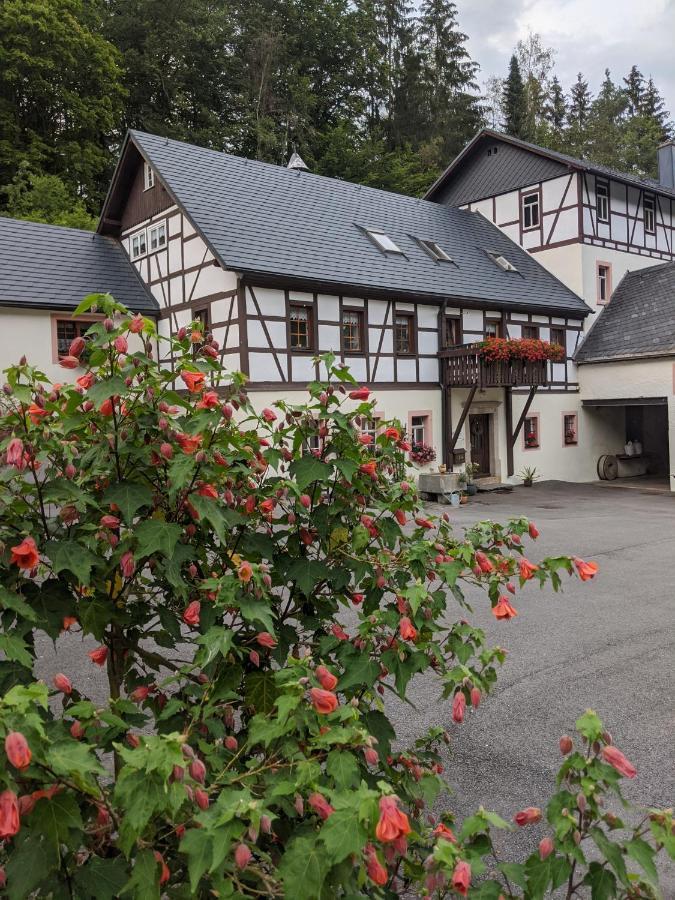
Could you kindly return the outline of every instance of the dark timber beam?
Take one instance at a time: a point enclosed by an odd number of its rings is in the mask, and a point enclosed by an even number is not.
[[[519,433],[523,425],[528,413],[537,390],[537,385],[530,387],[530,389],[528,397],[522,412],[511,439],[511,450],[513,449]]]
[[[470,407],[479,385],[475,385],[471,388],[467,398],[463,405],[460,417],[450,443],[449,452],[451,456],[454,450],[461,431],[466,419]]]
[[[514,444],[512,440],[513,422],[512,391],[511,387],[504,387],[505,401],[505,415],[507,442],[507,475],[510,477],[514,475],[514,457],[513,450]]]

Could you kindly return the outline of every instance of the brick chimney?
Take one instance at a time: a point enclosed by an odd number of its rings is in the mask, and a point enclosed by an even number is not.
[[[672,190],[675,189],[675,140],[672,139],[662,144],[658,149],[658,180],[661,185]]]

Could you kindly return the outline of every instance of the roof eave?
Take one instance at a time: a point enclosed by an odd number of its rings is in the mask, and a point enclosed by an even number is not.
[[[601,356],[584,359],[573,357],[574,362],[578,365],[599,364],[618,362],[622,362],[639,361],[647,359],[662,359],[675,357],[675,348],[671,348],[673,349],[650,352],[635,353],[631,354],[628,353],[615,356]]]

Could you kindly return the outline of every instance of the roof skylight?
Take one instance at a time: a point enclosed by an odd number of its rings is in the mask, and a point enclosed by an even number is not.
[[[421,239],[417,238],[418,242],[431,258],[437,261],[448,262],[453,262],[453,260],[439,245],[439,244],[432,240]]]
[[[518,269],[503,255],[498,252],[492,251],[486,251],[488,255],[493,261],[497,265],[505,271],[508,272],[518,272]]]
[[[386,253],[403,254],[403,252],[395,242],[385,233],[380,231],[369,229],[365,229],[366,233],[379,249]]]

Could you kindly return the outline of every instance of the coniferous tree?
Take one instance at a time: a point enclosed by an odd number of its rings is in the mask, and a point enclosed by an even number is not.
[[[604,81],[596,98],[592,101],[587,121],[588,155],[595,162],[606,165],[621,168],[624,120],[627,106],[627,100],[625,92],[613,83],[609,69],[606,69]]]
[[[658,125],[661,130],[661,142],[668,140],[673,134],[673,125],[669,118],[669,113],[665,107],[665,102],[657,88],[651,76],[650,75],[643,96],[641,114],[653,120]]]
[[[553,76],[544,108],[544,116],[552,132],[556,134],[562,134],[567,118],[567,103],[562,86],[557,76]]]
[[[568,127],[565,137],[565,142],[569,151],[574,155],[585,157],[587,155],[589,143],[588,126],[591,104],[591,96],[587,81],[584,80],[582,73],[578,73],[577,79],[570,91],[570,101],[568,109]]]
[[[524,86],[517,57],[514,53],[510,60],[508,76],[504,84],[504,90],[502,104],[504,115],[503,127],[507,134],[521,138],[525,138],[526,110]]]
[[[624,85],[624,90],[627,100],[627,110],[629,116],[636,116],[640,114],[643,105],[645,92],[643,75],[639,70],[636,65],[633,65],[627,77],[623,79]]]
[[[433,128],[432,136],[438,140],[442,161],[448,163],[483,124],[483,115],[479,100],[476,79],[479,67],[471,58],[466,47],[467,35],[459,31],[456,4],[450,0],[423,0],[420,11],[419,24],[420,44],[423,56],[424,81],[429,97],[429,107]]]

